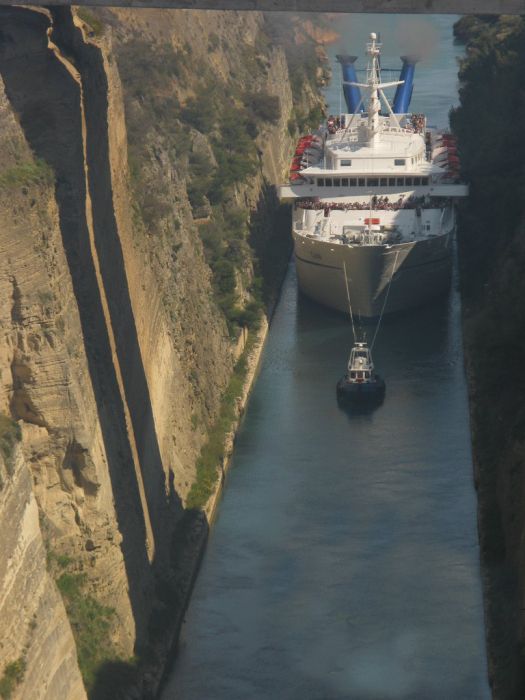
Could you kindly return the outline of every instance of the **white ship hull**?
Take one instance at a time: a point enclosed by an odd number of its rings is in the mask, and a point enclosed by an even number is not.
[[[380,315],[387,296],[384,313],[400,312],[422,305],[443,294],[449,288],[451,275],[452,232],[448,232],[425,239],[388,246],[359,246],[335,245],[331,242],[309,238],[294,232],[295,255],[299,288],[308,297],[324,305],[345,313],[349,311],[348,296],[355,317],[372,318]],[[345,282],[345,267],[348,284],[348,294]]]

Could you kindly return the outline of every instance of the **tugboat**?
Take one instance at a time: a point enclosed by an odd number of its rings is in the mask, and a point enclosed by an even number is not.
[[[337,396],[339,400],[372,401],[380,401],[384,398],[385,390],[385,382],[375,371],[370,349],[368,347],[366,342],[355,342],[350,355],[346,374],[341,378],[337,384]]]

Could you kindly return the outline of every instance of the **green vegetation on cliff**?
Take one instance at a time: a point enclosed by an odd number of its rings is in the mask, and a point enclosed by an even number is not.
[[[6,665],[0,679],[0,697],[4,700],[8,700],[11,698],[17,687],[23,680],[26,668],[26,663],[24,657],[20,657],[19,659]]]
[[[470,198],[461,208],[459,246],[464,317],[465,349],[470,381],[473,442],[479,500],[480,538],[485,575],[489,656],[495,698],[516,698],[525,696],[525,672],[522,600],[525,587],[525,561],[520,544],[525,534],[525,517],[521,496],[525,483],[525,373],[523,360],[525,353],[525,211],[523,195],[525,184],[525,142],[522,135],[525,118],[525,94],[522,87],[525,68],[525,22],[519,17],[463,18],[456,28],[456,35],[467,43],[467,54],[460,67],[460,107],[451,113],[451,125],[458,136],[463,174],[470,184]]]
[[[92,698],[98,697],[91,692],[96,681],[99,670],[107,663],[121,661],[118,657],[109,634],[112,627],[112,619],[116,613],[114,609],[100,604],[86,589],[87,579],[86,574],[75,571],[75,561],[69,557],[48,550],[47,557],[47,565],[53,575],[64,602],[75,640],[79,666],[88,695]]]
[[[0,453],[3,457],[9,471],[12,465],[12,461],[13,453],[16,443],[21,440],[21,431],[19,425],[9,417],[4,414],[0,413]]]
[[[53,181],[53,174],[52,170],[47,163],[39,159],[34,160],[17,164],[3,171],[0,175],[0,189],[13,189],[34,184],[45,184],[50,185]]]
[[[201,509],[205,506],[213,491],[220,477],[220,469],[225,457],[225,436],[232,430],[234,423],[238,416],[237,403],[241,396],[248,368],[247,361],[249,355],[253,348],[253,333],[251,335],[241,356],[236,364],[228,386],[223,396],[219,415],[215,423],[208,432],[208,438],[202,449],[197,462],[197,475],[188,496],[186,505],[186,509]]]
[[[104,30],[104,26],[101,20],[94,14],[84,7],[80,7],[75,10],[77,15],[89,28],[90,34],[96,37],[100,37]]]
[[[144,64],[140,56],[140,41],[132,40],[119,50],[119,67],[126,89],[126,109],[132,177],[138,215],[151,234],[163,233],[176,239],[175,215],[178,203],[158,178],[150,178],[147,167],[152,147],[144,136],[145,126],[154,124],[167,142],[167,147],[178,176],[184,182],[194,218],[202,221],[200,229],[208,263],[213,273],[215,297],[233,335],[237,325],[243,325],[243,308],[252,301],[240,299],[237,288],[237,276],[249,265],[253,255],[248,242],[247,213],[240,210],[233,200],[237,186],[257,174],[258,156],[255,139],[265,124],[275,123],[280,117],[279,99],[261,90],[257,92],[243,90],[242,83],[226,85],[217,81],[210,65],[198,61],[197,78],[191,46],[175,49],[168,45],[160,46],[152,54],[150,46]],[[191,84],[194,95],[183,102],[178,99],[175,79],[180,90]],[[253,291],[251,282],[247,281],[247,292]],[[244,53],[251,51],[251,47],[245,46]],[[172,90],[166,90],[167,83],[172,85]]]
[[[288,129],[292,137],[318,127],[324,116],[324,112],[320,102],[313,106],[308,98],[309,94],[308,88],[320,88],[325,84],[329,76],[329,68],[324,51],[301,27],[301,19],[297,17],[289,17],[283,18],[280,13],[268,13],[266,17],[266,29],[273,42],[284,48],[286,56],[293,100],[293,112],[288,122]],[[316,18],[316,24],[323,21],[319,18]],[[300,41],[297,41],[297,33],[300,33]]]
[[[116,612],[111,608],[103,606],[95,599],[84,591],[86,576],[82,574],[75,574],[63,573],[56,582],[64,600],[76,643],[79,665],[88,693],[95,680],[98,668],[104,663],[115,656],[108,634],[111,626],[109,621]]]
[[[275,242],[271,228],[261,226],[258,208],[254,236],[250,212],[238,202],[244,187],[259,176],[261,164],[260,140],[284,117],[292,133],[316,125],[323,114],[319,107],[312,108],[312,96],[318,87],[320,58],[318,45],[306,36],[296,45],[292,19],[268,15],[260,26],[254,42],[249,37],[231,52],[216,32],[209,36],[209,50],[212,54],[225,53],[221,59],[204,58],[189,42],[178,48],[167,43],[151,45],[139,36],[132,36],[118,47],[117,57],[124,88],[131,177],[135,198],[135,224],[152,235],[164,235],[176,244],[181,204],[158,175],[158,167],[151,168],[152,154],[161,147],[168,152],[177,181],[183,182],[204,247],[207,262],[212,270],[215,301],[223,313],[231,335],[236,337],[239,326],[252,326],[257,323],[260,308],[273,300],[284,270],[282,263],[276,275],[264,257],[267,253],[276,262],[268,238]],[[279,96],[267,90],[268,71],[276,44],[284,48],[293,92],[293,113],[284,115]],[[267,214],[272,219],[277,202],[264,194],[263,201],[269,208]],[[289,245],[277,244],[277,250],[286,259],[291,249]],[[229,76],[216,68],[221,61],[229,68]]]

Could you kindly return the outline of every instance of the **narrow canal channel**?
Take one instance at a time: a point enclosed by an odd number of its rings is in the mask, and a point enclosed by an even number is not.
[[[271,330],[260,372],[237,443],[231,472],[182,632],[180,651],[162,700],[480,700],[491,697],[487,686],[482,604],[466,391],[463,368],[458,295],[454,284],[449,297],[424,310],[384,322],[376,345],[375,362],[387,381],[386,402],[374,412],[347,414],[336,404],[335,383],[343,371],[351,343],[349,320],[297,297],[295,273],[292,262]],[[427,112],[436,123],[445,126],[448,110],[456,98],[456,48],[452,42],[452,18],[430,18],[436,40],[434,55],[419,66],[413,109]],[[353,16],[337,21],[348,52],[362,54],[368,31],[390,33],[388,61],[396,67],[399,54],[408,52],[392,36],[404,18]],[[339,97],[333,85],[327,94],[332,106]]]

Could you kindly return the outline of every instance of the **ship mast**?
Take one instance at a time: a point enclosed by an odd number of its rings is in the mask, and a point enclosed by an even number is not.
[[[369,99],[367,111],[368,115],[368,122],[367,126],[368,134],[368,145],[372,147],[376,146],[380,139],[380,124],[381,98],[385,101],[390,116],[393,117],[398,128],[401,128],[396,116],[393,112],[389,102],[383,91],[386,88],[396,86],[404,83],[404,81],[395,81],[384,83],[381,82],[380,66],[379,59],[381,51],[381,43],[377,42],[377,35],[373,31],[370,35],[370,41],[367,45],[367,54],[369,57],[367,69],[367,83],[349,82],[350,85],[366,89],[369,94]]]
[[[368,108],[368,136],[370,145],[377,145],[379,138],[379,115],[381,107],[378,90],[380,83],[379,60],[381,44],[376,43],[377,36],[373,31],[370,35],[370,41],[367,45],[367,52],[369,59],[367,69],[367,83],[370,93]]]

